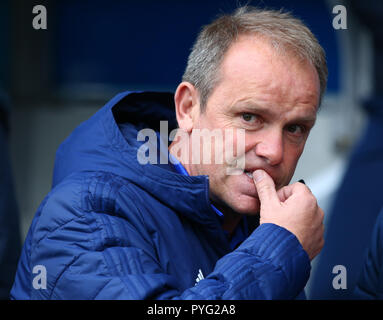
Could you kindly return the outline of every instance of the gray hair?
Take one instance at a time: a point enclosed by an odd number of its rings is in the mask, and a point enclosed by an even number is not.
[[[189,56],[187,66],[183,76],[181,80],[189,82],[195,86],[199,93],[200,99],[201,110],[204,111],[208,99],[213,90],[218,84],[220,80],[219,73],[221,64],[225,54],[229,48],[238,38],[238,36],[248,34],[261,36],[269,40],[272,46],[278,51],[285,50],[291,50],[299,57],[310,62],[315,68],[319,77],[320,87],[320,99],[319,104],[326,89],[328,73],[325,54],[317,39],[301,20],[295,18],[289,13],[281,11],[259,9],[251,6],[245,6],[239,8],[232,14],[223,15],[218,18],[208,25],[204,26],[198,36]]]

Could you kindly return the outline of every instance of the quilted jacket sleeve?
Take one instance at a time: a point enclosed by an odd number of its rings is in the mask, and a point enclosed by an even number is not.
[[[310,263],[307,255],[294,235],[281,227],[271,224],[264,224],[257,228],[247,240],[238,248],[218,261],[213,272],[195,286],[183,291],[179,290],[176,279],[162,269],[150,241],[145,235],[144,227],[137,221],[115,216],[101,212],[83,212],[75,206],[68,205],[68,195],[55,195],[48,200],[35,227],[31,244],[31,255],[29,261],[30,270],[37,265],[45,265],[47,278],[45,289],[35,289],[31,287],[30,299],[294,299],[303,289],[310,273]],[[128,236],[123,238],[118,236],[118,231],[121,227]],[[75,189],[72,194],[78,193]]]
[[[198,285],[185,291],[181,295],[181,299],[295,299],[303,289],[309,277],[310,269],[310,262],[308,256],[294,235],[285,229],[273,224],[261,224],[239,248],[219,260],[213,272],[206,279],[199,281]]]

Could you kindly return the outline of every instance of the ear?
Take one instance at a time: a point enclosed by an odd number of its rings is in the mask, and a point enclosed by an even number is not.
[[[187,82],[183,82],[179,84],[176,90],[175,97],[174,96],[176,111],[177,121],[180,128],[189,133],[191,132],[195,125],[196,120],[197,121],[200,109],[199,104],[199,96],[196,88],[191,83]]]

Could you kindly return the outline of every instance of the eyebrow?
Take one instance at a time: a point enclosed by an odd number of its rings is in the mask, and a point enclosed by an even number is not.
[[[317,118],[316,119],[316,115],[315,117],[309,116],[301,116],[303,117],[298,117],[292,120],[292,121],[297,122],[314,123],[315,123]]]
[[[256,103],[247,101],[248,102],[238,102],[232,105],[232,108],[235,112],[239,109],[246,109],[250,112],[259,112],[267,115],[268,116],[272,116],[277,114],[279,113],[273,110],[273,109],[268,107],[264,107]],[[313,116],[311,113],[308,115],[303,115],[301,116],[299,115],[295,118],[290,121],[307,122],[316,122],[316,112]]]
[[[236,111],[236,110],[241,109],[246,109],[250,111],[254,111],[266,113],[266,114],[271,115],[275,114],[275,112],[269,108],[260,106],[260,105],[253,102],[252,102],[246,101],[248,102],[238,102],[232,105],[232,109]]]

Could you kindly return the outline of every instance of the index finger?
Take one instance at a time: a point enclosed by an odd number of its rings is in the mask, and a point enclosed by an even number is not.
[[[272,178],[263,170],[260,170],[260,169],[253,172],[253,177],[254,181],[257,191],[259,199],[261,203],[261,207],[264,206],[268,206],[273,204],[280,203],[280,201],[278,197],[277,192],[275,188],[275,184]]]

